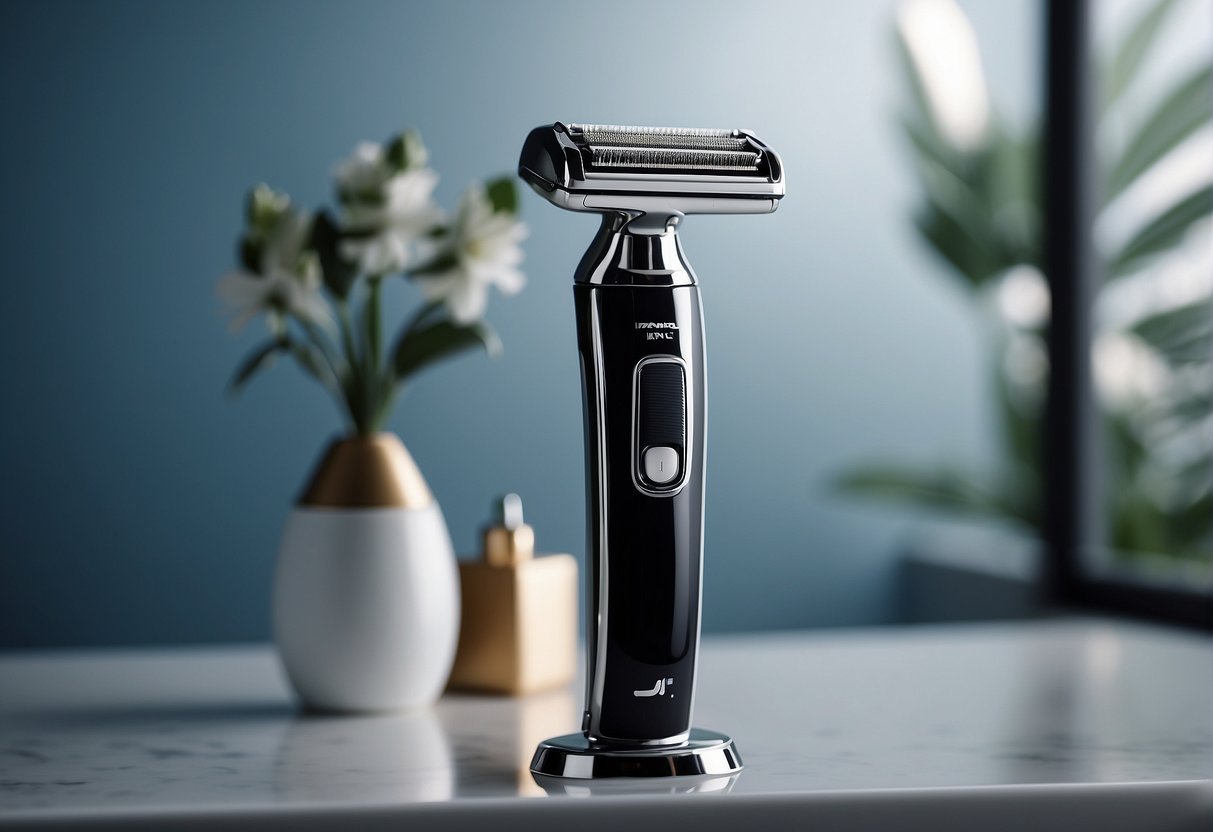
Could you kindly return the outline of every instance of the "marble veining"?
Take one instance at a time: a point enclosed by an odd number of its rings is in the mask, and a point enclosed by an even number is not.
[[[1209,639],[1195,634],[1098,620],[1060,621],[715,638],[703,643],[696,723],[734,735],[747,768],[719,790],[734,794],[1041,783],[1096,783],[1206,779],[1213,776],[1213,673]],[[579,687],[519,699],[448,695],[434,708],[410,713],[347,717],[301,714],[293,706],[270,647],[21,654],[0,657],[0,817],[66,810],[430,803],[480,798],[543,798],[526,767],[538,740],[574,730],[579,722]]]

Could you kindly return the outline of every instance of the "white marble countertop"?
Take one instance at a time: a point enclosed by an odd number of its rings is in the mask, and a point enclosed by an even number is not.
[[[668,805],[704,807],[706,818],[733,825],[732,808],[781,807],[791,818],[827,821],[831,805],[860,827],[857,811],[894,798],[923,801],[980,798],[981,817],[997,817],[1000,796],[1029,794],[1014,788],[1068,786],[1043,793],[1077,800],[1095,788],[1101,807],[1116,806],[1117,795],[1139,795],[1147,806],[1178,806],[1172,827],[1213,808],[1213,640],[1195,633],[1099,620],[1073,619],[1047,622],[940,626],[708,638],[702,647],[696,724],[732,734],[747,766],[735,779],[707,786],[728,797],[642,794],[638,784],[586,802],[545,798],[526,770],[537,740],[577,729],[580,687],[519,699],[448,695],[433,709],[401,715],[346,717],[300,715],[294,708],[270,647],[247,647],[12,653],[0,657],[0,826],[205,827],[208,820],[279,828],[392,827],[410,817],[424,824],[491,813],[495,829],[526,826],[580,812],[578,827],[648,816]]]

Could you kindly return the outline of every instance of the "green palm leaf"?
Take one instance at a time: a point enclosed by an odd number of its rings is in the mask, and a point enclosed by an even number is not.
[[[1162,25],[1169,13],[1177,4],[1176,0],[1161,0],[1148,8],[1128,31],[1103,71],[1105,108],[1115,102],[1129,86],[1149,52]]]
[[[1167,95],[1142,121],[1141,126],[1111,170],[1106,184],[1106,195],[1109,200],[1123,192],[1131,183],[1190,135],[1213,119],[1213,65],[1205,65],[1198,68]]]
[[[987,483],[979,480],[967,471],[944,467],[929,471],[892,464],[874,464],[855,468],[839,477],[835,484],[838,489],[852,494],[941,509],[965,514],[991,517],[1033,525],[1035,518],[1024,513],[1016,498],[1007,492],[1003,482]]]
[[[1132,271],[1146,258],[1170,250],[1178,244],[1192,223],[1213,212],[1213,184],[1199,189],[1166,210],[1139,230],[1133,236],[1108,263],[1109,277],[1116,277]]]
[[[1207,363],[1213,348],[1213,301],[1206,297],[1191,303],[1168,310],[1141,320],[1132,328],[1132,332],[1144,340],[1172,366],[1189,363]]]

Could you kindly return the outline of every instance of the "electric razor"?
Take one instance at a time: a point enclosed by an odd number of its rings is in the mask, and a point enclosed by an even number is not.
[[[588,595],[586,705],[581,733],[545,741],[536,751],[531,768],[536,775],[588,779],[601,777],[730,774],[741,769],[741,759],[728,736],[691,727],[700,625],[705,443],[705,348],[698,282],[683,252],[677,230],[685,215],[770,213],[786,192],[780,157],[749,131],[610,126],[558,123],[531,130],[520,155],[519,174],[535,191],[561,208],[601,214],[601,227],[573,276],[583,396],[586,458]]]

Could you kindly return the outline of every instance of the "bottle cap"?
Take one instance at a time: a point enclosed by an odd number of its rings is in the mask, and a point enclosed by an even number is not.
[[[484,531],[484,559],[489,565],[499,567],[513,566],[534,556],[534,529],[524,522],[522,501],[519,495],[511,493],[501,498],[496,505],[496,523]]]

